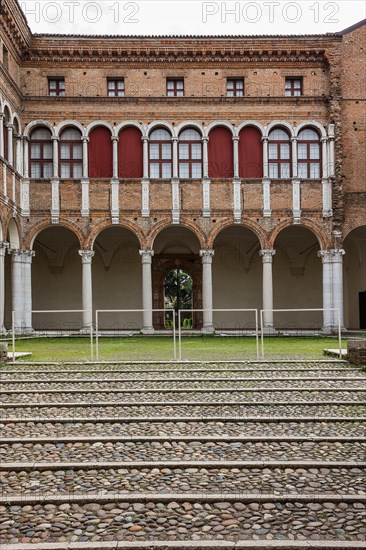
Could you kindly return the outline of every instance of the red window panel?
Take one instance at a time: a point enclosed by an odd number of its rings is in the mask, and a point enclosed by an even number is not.
[[[142,178],[143,174],[143,146],[141,138],[141,133],[139,129],[133,126],[127,126],[121,130],[119,134],[118,151],[118,178]]]
[[[263,178],[263,155],[262,134],[255,126],[246,126],[240,131],[239,138],[239,176],[242,178]]]
[[[112,164],[113,162],[113,148],[111,138],[111,134],[108,128],[102,126],[98,126],[91,131],[89,136],[88,155],[89,177],[92,178],[111,178],[113,174]]]
[[[233,167],[233,145],[232,134],[229,129],[223,126],[216,126],[209,132],[208,153],[208,173],[210,178],[232,178],[234,174]]]

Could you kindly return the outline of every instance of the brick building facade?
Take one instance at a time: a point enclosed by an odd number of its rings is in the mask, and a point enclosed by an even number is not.
[[[189,273],[193,281],[193,308],[215,308],[328,308],[325,312],[288,313],[277,320],[282,327],[329,328],[336,323],[330,308],[340,308],[342,325],[353,329],[366,328],[366,118],[365,21],[337,34],[288,36],[196,37],[131,37],[32,35],[16,0],[1,1],[0,100],[0,326],[10,327],[12,309],[19,327],[63,326],[62,314],[31,314],[31,310],[83,309],[83,326],[91,324],[94,309],[164,308],[164,281],[167,273],[178,266]],[[132,323],[148,332],[163,325],[162,316],[146,311],[142,322],[138,313],[128,316],[112,314],[104,316],[104,327],[111,328]],[[212,324],[234,329],[239,322],[238,314],[205,312],[195,318],[195,327],[212,331]],[[273,326],[273,314],[266,312],[265,323]]]

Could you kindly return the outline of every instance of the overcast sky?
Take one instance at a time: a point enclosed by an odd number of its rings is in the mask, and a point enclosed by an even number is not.
[[[194,0],[139,0],[133,1],[113,0],[19,0],[32,31],[38,33],[84,34],[144,35],[149,34],[225,34],[311,34],[337,32],[352,25],[366,17],[366,0],[338,0],[334,2],[326,0],[301,0],[293,1],[283,0],[233,1],[225,2]]]

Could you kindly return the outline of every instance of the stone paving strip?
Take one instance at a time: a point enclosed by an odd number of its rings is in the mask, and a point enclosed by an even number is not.
[[[24,382],[33,383],[37,381],[52,381],[63,382],[104,380],[119,381],[136,381],[136,373],[139,380],[149,380],[153,381],[168,380],[174,381],[187,380],[209,380],[213,381],[224,379],[232,380],[233,378],[241,380],[276,379],[292,379],[296,378],[317,379],[332,379],[336,380],[341,378],[350,379],[358,378],[365,379],[365,371],[360,368],[335,368],[329,369],[320,368],[316,369],[293,368],[283,369],[255,369],[251,368],[223,369],[207,369],[195,370],[183,368],[179,370],[162,370],[158,372],[154,370],[141,370],[120,371],[112,370],[80,371],[76,370],[68,371],[62,370],[56,371],[19,371],[11,372],[0,369],[0,379],[12,383]]]
[[[206,436],[263,437],[305,436],[314,437],[366,437],[366,422],[352,420],[332,419],[328,418],[316,421],[309,420],[305,421],[279,420],[271,418],[253,421],[248,419],[235,421],[216,419],[201,421],[178,419],[172,422],[168,419],[136,419],[126,418],[119,421],[113,422],[98,420],[91,422],[87,418],[82,422],[71,422],[67,419],[40,422],[23,420],[0,423],[0,431],[3,438],[14,437],[22,438],[27,437],[92,437],[103,436],[107,437],[116,436],[143,436],[147,434],[151,436],[168,436],[172,437],[195,436],[201,437]]]
[[[208,494],[218,492],[232,493],[239,490],[247,493],[304,494],[366,495],[366,475],[364,470],[365,464],[349,463],[337,463],[334,468],[329,463],[313,464],[304,463],[299,467],[289,462],[285,465],[247,463],[239,462],[233,467],[228,463],[223,466],[216,463],[203,462],[194,467],[189,463],[180,462],[178,466],[158,463],[152,464],[145,463],[141,466],[120,463],[116,464],[105,464],[51,463],[47,465],[31,463],[27,464],[7,465],[1,474],[1,491],[3,498],[7,495],[49,495],[97,493],[116,491],[120,493],[140,492],[169,493],[203,492]]]
[[[0,420],[5,421],[10,421],[14,419],[28,419],[45,420],[65,418],[71,421],[83,418],[95,419],[106,418],[117,420],[129,417],[163,417],[170,419],[188,417],[200,420],[214,416],[221,420],[228,417],[232,420],[257,417],[276,418],[284,419],[288,417],[309,417],[313,419],[319,419],[333,417],[355,418],[359,420],[366,420],[366,406],[360,403],[332,404],[300,402],[293,404],[260,404],[256,403],[227,405],[228,404],[189,404],[176,402],[168,405],[156,403],[150,404],[132,404],[122,405],[114,404],[56,403],[45,404],[35,403],[31,406],[22,404],[11,405],[11,404],[0,407]]]
[[[264,496],[260,498],[247,495],[239,498],[235,495],[213,495],[202,499],[199,494],[156,496],[142,494],[128,501],[121,498],[98,498],[97,502],[91,495],[65,502],[63,497],[53,497],[53,502],[37,501],[36,497],[23,497],[24,503],[11,504],[11,497],[7,506],[0,506],[2,521],[0,525],[0,537],[4,544],[51,542],[78,542],[159,540],[221,540],[236,541],[241,539],[258,540],[305,540],[316,541],[320,539],[339,541],[364,541],[366,529],[365,520],[365,504],[357,497],[343,496],[334,500],[326,496],[315,501],[312,496],[290,498],[285,495],[276,498]]]
[[[322,389],[306,390],[299,388],[290,389],[254,390],[247,389],[227,391],[223,390],[190,389],[184,390],[123,390],[107,391],[93,390],[81,392],[79,390],[66,392],[59,391],[51,392],[38,391],[15,393],[0,392],[0,402],[1,406],[20,403],[24,406],[38,403],[47,404],[56,404],[61,405],[65,403],[78,404],[104,403],[108,404],[121,403],[127,404],[138,403],[175,403],[183,401],[188,404],[205,404],[210,402],[230,404],[237,403],[277,403],[310,402],[315,401],[329,404],[346,402],[351,403],[357,402],[366,403],[366,391],[362,389]]]
[[[280,389],[284,390],[299,389],[346,389],[360,391],[366,391],[366,378],[356,378],[351,380],[347,377],[342,377],[329,379],[313,378],[283,378],[279,379],[267,378],[265,380],[236,378],[235,380],[221,379],[211,381],[205,377],[204,379],[148,380],[103,380],[97,381],[89,380],[81,381],[75,380],[59,382],[54,381],[48,382],[33,381],[1,382],[1,394],[20,393],[57,392],[97,391],[154,390],[162,389],[167,390],[191,390],[195,389],[201,391],[222,390],[241,390],[248,389],[257,390]]]
[[[239,455],[241,459],[252,460],[296,460],[327,460],[331,461],[348,460],[360,462],[365,461],[366,451],[366,443],[359,441],[285,441],[214,441],[201,440],[195,441],[186,441],[170,438],[168,440],[150,441],[135,441],[125,440],[121,441],[71,442],[66,441],[57,443],[23,443],[3,444],[0,450],[2,463],[26,461],[68,462],[73,461],[121,461],[204,460],[236,460]]]

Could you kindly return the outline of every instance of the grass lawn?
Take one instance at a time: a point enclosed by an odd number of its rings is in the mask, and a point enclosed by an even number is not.
[[[156,360],[169,361],[173,359],[173,339],[165,336],[141,336],[137,337],[107,338],[99,338],[99,360]],[[182,359],[199,360],[217,360],[254,359],[256,355],[256,348],[255,337],[224,337],[204,336],[190,337],[182,337]],[[26,357],[21,361],[79,361],[90,360],[90,339],[79,337],[63,337],[61,338],[37,338],[20,340],[16,340],[16,352],[32,352],[32,356]],[[265,358],[310,358],[319,359],[324,358],[323,349],[328,348],[338,348],[338,338],[310,337],[277,337],[265,336]],[[342,347],[346,347],[346,340],[342,340]],[[11,351],[11,342],[9,342],[9,351]]]

